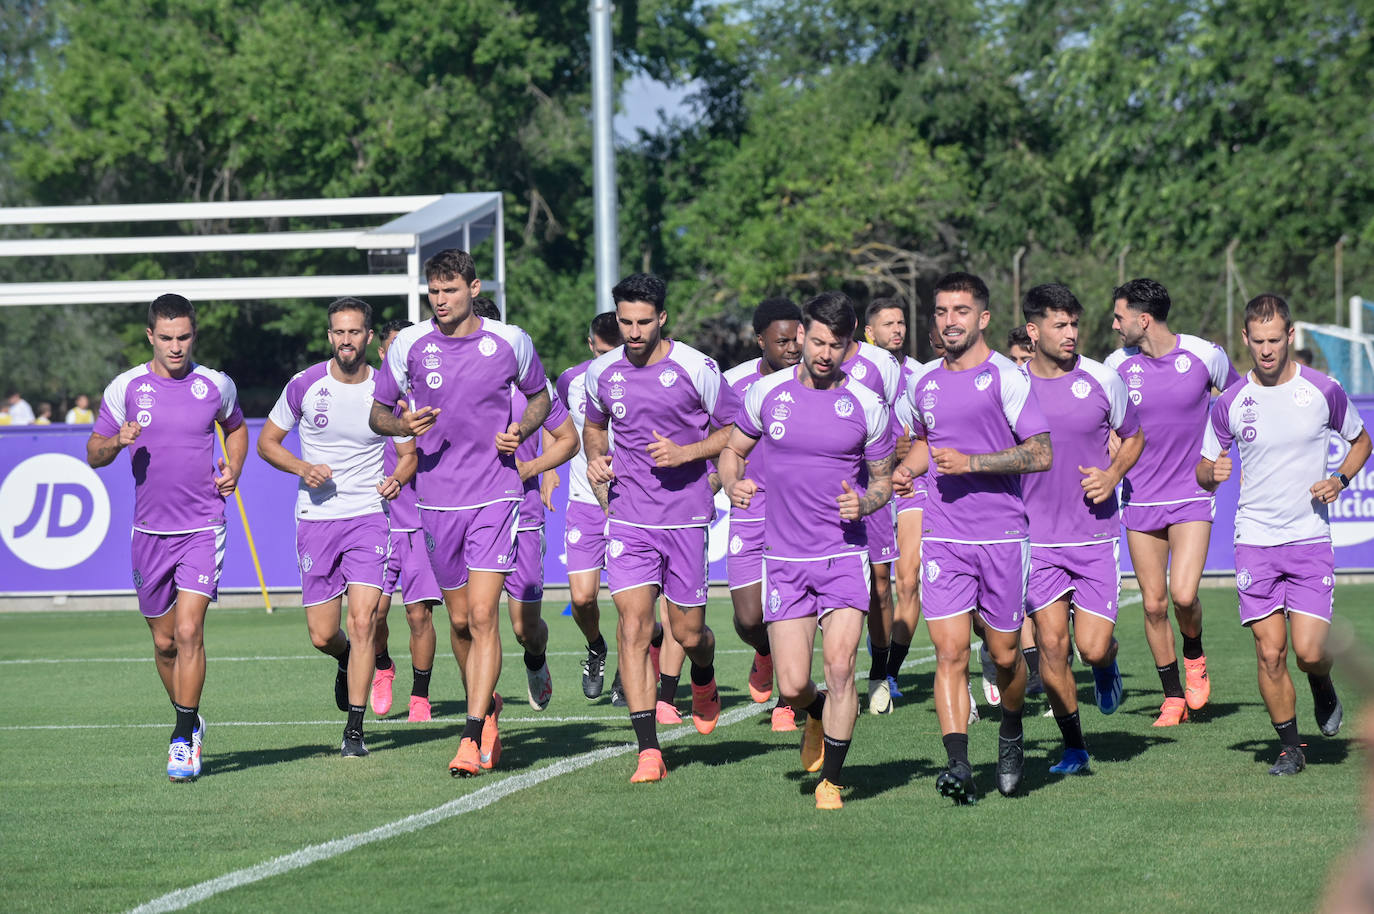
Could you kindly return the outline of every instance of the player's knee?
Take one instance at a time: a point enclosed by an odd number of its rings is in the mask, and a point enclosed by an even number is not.
[[[1079,642],[1078,651],[1084,662],[1090,666],[1097,667],[1103,666],[1109,662],[1109,645],[1101,645],[1094,643],[1087,643]]]
[[[1199,601],[1197,587],[1180,586],[1174,587],[1171,583],[1170,592],[1170,599],[1175,607],[1186,611],[1195,609]]]
[[[1287,667],[1287,645],[1259,644],[1257,648],[1257,659],[1261,672],[1268,676],[1273,677],[1277,676],[1281,673],[1286,673]]]
[[[1036,644],[1043,660],[1053,663],[1066,661],[1069,649],[1069,639],[1066,631],[1042,631],[1036,633]]]
[[[153,640],[155,652],[158,656],[164,659],[174,659],[177,654],[177,645],[175,637],[172,633],[154,633]]]
[[[1330,661],[1321,648],[1316,646],[1304,646],[1295,644],[1293,649],[1296,664],[1303,673],[1325,673],[1329,667]]]
[[[1142,601],[1144,614],[1149,622],[1167,622],[1169,602],[1165,596],[1147,598]]]
[[[406,613],[406,620],[412,634],[420,634],[432,629],[432,612],[426,605],[420,604],[413,609],[407,606]]]
[[[827,683],[832,689],[846,683],[852,684],[854,679],[855,665],[853,657],[828,659],[824,662],[824,672]]]
[[[202,646],[203,638],[203,626],[199,621],[189,620],[187,621],[178,621],[174,630],[174,637],[178,651],[194,648],[198,649]]]
[[[943,667],[962,668],[967,669],[970,656],[970,651],[967,644],[960,645],[956,644],[940,644],[935,644],[937,666]]]

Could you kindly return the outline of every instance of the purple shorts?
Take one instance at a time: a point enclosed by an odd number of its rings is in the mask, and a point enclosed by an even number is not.
[[[647,585],[657,585],[666,599],[679,606],[701,606],[708,601],[708,527],[646,528],[612,521],[607,547],[608,585],[612,593]]]
[[[1262,546],[1235,544],[1236,581],[1239,597],[1239,612],[1242,625],[1249,625],[1280,610],[1319,618],[1329,623],[1333,615],[1334,581],[1334,554],[1331,542],[1317,542]]]
[[[419,530],[399,531],[393,529],[390,533],[390,552],[383,584],[383,594],[393,594],[399,587],[405,602],[410,603],[441,601],[442,596],[424,547],[423,533]]]
[[[518,501],[500,501],[485,506],[448,510],[421,509],[420,514],[426,547],[436,582],[442,590],[457,590],[467,584],[469,570],[508,573],[514,565]]]
[[[505,592],[514,600],[530,603],[542,601],[544,585],[543,564],[546,546],[543,528],[530,529],[520,529],[516,531],[516,561],[505,581]]]
[[[1029,543],[1025,541],[977,544],[927,540],[922,543],[923,579],[921,591],[921,604],[927,620],[948,618],[977,610],[985,625],[999,631],[1012,632],[1019,630],[1024,619],[1029,561]]]
[[[868,557],[872,564],[892,563],[898,556],[896,536],[896,511],[891,501],[886,505],[864,518],[868,539]]]
[[[829,611],[851,607],[867,614],[870,598],[869,580],[870,566],[866,553],[860,553],[822,559],[789,561],[770,557],[764,561],[765,623],[804,618],[823,618]]]
[[[593,571],[600,572],[605,565],[607,517],[598,505],[581,502],[569,501],[565,519],[564,542],[566,554],[566,567],[569,574]]]
[[[912,510],[924,510],[928,496],[926,477],[923,475],[913,480],[913,496],[895,496],[896,513],[900,515],[901,513]]]
[[[1175,524],[1196,521],[1213,522],[1215,515],[1215,498],[1207,498],[1163,505],[1125,505],[1122,510],[1123,524],[1128,530],[1142,532],[1152,532],[1165,529]]]
[[[1075,609],[1116,622],[1118,614],[1119,588],[1119,540],[1114,538],[1109,541],[1084,545],[1062,546],[1030,546],[1031,565],[1027,588],[1027,613],[1034,613],[1054,603],[1072,592],[1072,604]]]
[[[380,512],[363,516],[332,520],[297,521],[296,548],[302,586],[302,600],[305,607],[326,603],[340,596],[353,584],[366,585],[382,590],[389,556],[389,533],[386,515]]]
[[[726,558],[727,580],[731,590],[759,583],[763,578],[763,544],[764,523],[760,521],[735,522],[732,518],[729,524],[729,539]]]
[[[173,608],[179,591],[185,590],[206,595],[212,601],[217,598],[217,585],[223,566],[225,527],[219,527],[189,533],[159,534],[133,530],[131,540],[132,578],[136,589],[140,613],[147,618],[156,618],[164,615]]]

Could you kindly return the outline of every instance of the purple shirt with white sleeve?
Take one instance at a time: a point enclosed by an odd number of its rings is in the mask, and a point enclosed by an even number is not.
[[[224,500],[214,481],[220,474],[214,455],[216,421],[229,433],[244,423],[233,380],[221,372],[194,363],[186,375],[177,380],[154,373],[149,362],[124,371],[107,386],[93,432],[105,437],[115,437],[125,421],[134,420],[142,427],[138,438],[128,449],[135,480],[134,529],[144,533],[170,534],[217,528],[224,525]]]
[[[1111,462],[1107,444],[1111,430],[1126,439],[1139,432],[1139,421],[1121,376],[1101,363],[1082,356],[1072,371],[1050,380],[1028,372],[1033,392],[1049,425],[1053,452],[1052,466],[1048,471],[1026,475],[1022,481],[1033,546],[1085,545],[1116,539],[1119,535],[1119,514],[1116,493],[1100,504],[1093,504],[1083,491],[1080,466],[1106,469]]]
[[[1159,506],[1210,500],[1213,495],[1198,485],[1195,476],[1196,456],[1202,441],[1212,389],[1224,390],[1240,380],[1224,351],[1211,342],[1186,334],[1179,334],[1174,349],[1159,358],[1149,358],[1136,347],[1115,350],[1104,362],[1124,378],[1131,402],[1136,406],[1140,423],[1146,434],[1144,453],[1124,480],[1122,491],[1125,504],[1136,506]]]
[[[396,335],[376,382],[374,398],[391,410],[401,396],[408,396],[413,409],[429,406],[440,410],[434,425],[415,439],[419,462],[416,480],[417,504],[421,510],[452,510],[520,500],[523,492],[513,456],[499,454],[494,437],[521,417],[512,410],[511,385],[531,397],[547,385],[542,364],[526,332],[513,325],[482,319],[479,329],[463,337],[448,337],[433,320],[403,329]]]
[[[942,362],[919,378],[908,390],[909,411],[915,422],[913,431],[933,448],[953,448],[968,455],[1005,451],[1032,437],[1050,431],[1024,371],[1006,357],[993,351],[985,361],[966,370],[952,371]],[[972,544],[1021,541],[1029,536],[1021,475],[980,473],[943,475],[932,465],[923,522],[925,539]]]
[[[523,481],[523,496],[520,507],[517,529],[522,530],[542,529],[544,522],[544,508],[540,495],[540,474]],[[546,381],[546,388],[550,395],[551,405],[541,429],[553,433],[570,415],[551,384]],[[518,462],[528,462],[536,459],[542,450],[542,432],[536,431],[517,447],[515,455]],[[529,399],[517,389],[512,388],[512,414],[517,417],[522,415]]]
[[[747,508],[740,508],[732,504],[730,508],[730,523],[762,522],[765,517],[764,463],[768,449],[758,446],[750,455],[745,475],[756,483],[757,488]],[[747,361],[725,372],[723,378],[739,400],[743,403],[750,387],[764,377],[758,369],[764,363],[761,357]]]
[[[580,446],[569,464],[568,477],[568,502],[599,505],[587,476],[587,458],[581,442],[585,421],[587,398],[584,373],[593,360],[589,359],[564,371],[559,377],[555,386],[558,396],[573,420]]]
[[[1298,373],[1289,381],[1270,387],[1257,383],[1250,374],[1227,389],[1213,406],[1200,449],[1201,456],[1214,462],[1224,450],[1235,449],[1244,468],[1235,520],[1235,543],[1262,546],[1330,541],[1328,505],[1312,498],[1309,487],[1327,477],[1327,458],[1331,431],[1352,442],[1364,428],[1358,409],[1337,381],[1307,366],[1298,366]]]
[[[585,374],[587,420],[599,425],[608,425],[615,438],[608,516],[613,520],[637,526],[663,528],[709,525],[715,514],[707,460],[698,460],[676,467],[658,467],[647,450],[657,434],[684,446],[706,439],[713,426],[722,427],[733,422],[739,403],[712,359],[675,339],[664,357],[643,367],[636,367],[619,347],[594,360]]]
[[[881,460],[893,454],[889,409],[874,392],[849,378],[841,385],[817,391],[796,379],[801,367],[770,374],[750,386],[736,420],[740,432],[759,440],[750,458],[762,451],[766,459],[765,480],[788,481],[802,492],[770,502],[765,517],[765,556],[778,559],[804,561],[867,553],[867,529],[863,519],[842,521],[836,500],[843,492],[844,481],[862,495],[858,477],[869,461]]]

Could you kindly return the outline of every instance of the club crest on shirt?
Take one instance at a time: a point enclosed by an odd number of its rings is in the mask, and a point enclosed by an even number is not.
[[[770,590],[768,607],[770,613],[775,614],[779,613],[781,608],[781,596],[779,591],[775,588]]]
[[[570,527],[566,533],[566,539],[569,544],[576,545],[582,539],[582,531],[576,527]]]
[[[612,400],[620,400],[625,396],[626,388],[619,384],[613,384],[609,391],[609,395]]]
[[[151,409],[155,404],[155,399],[149,394],[140,394],[136,399],[136,404],[139,409]]]
[[[1254,442],[1258,436],[1258,432],[1255,426],[1251,425],[1247,425],[1242,430],[1240,436],[1242,440],[1248,443]]]
[[[867,366],[862,362],[857,362],[851,370],[850,373],[855,379],[862,380],[867,376]]]
[[[665,388],[671,388],[678,378],[678,373],[672,369],[667,369],[659,374],[658,379],[661,385]]]
[[[142,427],[147,427],[151,424],[152,418],[151,413],[146,410],[142,410],[137,413],[135,418],[138,424]]]
[[[1174,361],[1174,367],[1179,374],[1186,373],[1190,368],[1192,363],[1190,357],[1185,354],[1179,354]]]
[[[607,547],[608,555],[612,558],[617,558],[623,554],[625,546],[623,542],[617,539],[611,539]]]
[[[613,404],[611,411],[612,415],[617,419],[624,419],[627,413],[627,408],[623,402],[617,402]]]
[[[779,440],[785,435],[786,429],[783,423],[779,422],[774,422],[769,425],[768,431],[769,437],[775,440]]]
[[[1137,389],[1143,386],[1143,377],[1138,374],[1132,374],[1127,380],[1128,388]],[[1137,368],[1139,366],[1133,366],[1133,368]]]
[[[933,583],[938,578],[940,571],[939,565],[936,561],[932,560],[926,563],[926,578],[928,582]]]
[[[1074,397],[1078,399],[1084,399],[1088,397],[1091,391],[1091,386],[1086,379],[1078,378],[1071,386],[1070,390]]]
[[[144,581],[143,577],[139,569],[135,568],[132,573],[132,578],[136,588],[142,588]]]
[[[429,372],[426,377],[426,383],[429,388],[434,389],[441,388],[443,381],[442,375],[437,372]]]
[[[991,372],[985,369],[976,376],[974,383],[975,388],[979,391],[985,390],[992,384],[992,376]]]
[[[1251,573],[1245,567],[1236,572],[1236,582],[1238,590],[1244,591],[1252,584],[1253,580]]]
[[[423,367],[428,370],[437,370],[442,364],[440,357],[436,354],[429,354],[424,357],[422,361]]]
[[[773,419],[781,420],[785,420],[790,417],[790,408],[784,405],[780,404],[775,406],[772,412]]]
[[[846,395],[841,397],[835,402],[834,409],[836,415],[841,418],[847,418],[853,414],[855,407],[853,399]]]
[[[485,357],[489,357],[496,353],[497,347],[495,340],[489,336],[485,336],[478,344],[478,352]]]
[[[203,399],[208,395],[209,389],[204,380],[200,378],[196,378],[191,385],[191,393],[197,399]]]
[[[744,545],[741,537],[737,533],[731,537],[729,544],[729,552],[733,555],[738,555],[742,550]]]
[[[1129,390],[1129,398],[1134,405],[1138,406],[1142,403],[1143,397],[1141,391],[1137,389]]]
[[[923,394],[920,401],[920,406],[922,410],[931,410],[938,404],[938,398],[933,390],[928,388]]]
[[[1293,393],[1293,400],[1296,406],[1303,408],[1308,407],[1314,399],[1313,390],[1308,384],[1303,383],[1296,386]]]
[[[307,552],[299,557],[299,567],[303,573],[308,573],[313,566],[313,559]]]

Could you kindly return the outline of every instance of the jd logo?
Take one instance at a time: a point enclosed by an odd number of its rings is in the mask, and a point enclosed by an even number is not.
[[[0,485],[0,538],[20,560],[34,567],[50,570],[69,568],[80,564],[93,555],[105,538],[110,523],[110,506],[108,494],[98,475],[82,461],[68,455],[49,453],[28,458],[13,468]]]

